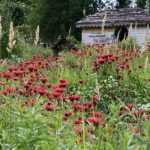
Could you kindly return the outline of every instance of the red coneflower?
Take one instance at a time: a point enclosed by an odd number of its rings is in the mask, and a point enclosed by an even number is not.
[[[73,95],[69,96],[70,101],[72,102],[76,101],[80,99],[80,96],[76,95]]]
[[[48,102],[44,104],[44,109],[46,109],[48,111],[54,111],[54,105],[52,103]]]

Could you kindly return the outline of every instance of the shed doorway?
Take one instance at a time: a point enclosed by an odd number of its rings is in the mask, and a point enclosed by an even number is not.
[[[116,28],[115,26],[115,30],[114,33],[115,37],[117,40],[117,41],[121,42],[122,41],[128,37],[128,31],[129,33],[128,28],[129,27],[123,26],[117,26]]]

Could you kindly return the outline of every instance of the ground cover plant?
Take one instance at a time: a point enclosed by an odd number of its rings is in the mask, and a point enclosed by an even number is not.
[[[138,49],[130,49],[126,50],[113,46],[96,45],[79,47],[78,51],[71,50],[68,52],[62,52],[59,57],[47,56],[36,54],[31,58],[21,59],[18,63],[14,62],[1,62],[0,71],[0,149],[3,150],[150,150],[150,80],[149,53],[145,53],[141,54]]]

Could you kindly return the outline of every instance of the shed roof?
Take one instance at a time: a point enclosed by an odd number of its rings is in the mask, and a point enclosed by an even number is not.
[[[146,10],[139,8],[124,8],[122,9],[116,9],[102,10],[92,15],[90,15],[83,19],[77,22],[76,25],[77,28],[83,28],[102,27],[104,23],[104,17],[105,19],[105,27],[109,27],[108,28],[115,26],[124,25],[131,25],[129,24],[133,23],[137,24],[141,26],[146,26],[144,25],[150,24],[150,13],[149,15],[147,11],[146,13]]]

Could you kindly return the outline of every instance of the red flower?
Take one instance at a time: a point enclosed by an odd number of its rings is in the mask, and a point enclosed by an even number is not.
[[[32,72],[37,71],[37,67],[36,69],[35,65],[32,64],[28,66],[29,71]]]
[[[71,95],[73,96],[69,96],[70,101],[72,101],[72,102],[76,101],[80,99],[80,96],[76,95]]]
[[[141,115],[142,116],[144,114],[145,110],[144,109],[139,109],[138,111],[140,116]]]
[[[137,111],[133,112],[133,115],[138,118],[139,117],[143,116],[144,112],[145,112],[144,109],[140,109]]]
[[[56,88],[59,88],[59,85],[57,84],[50,84],[50,89],[51,87],[54,91]]]
[[[81,137],[82,137],[83,133],[82,127],[75,127],[74,130],[77,135]]]
[[[45,84],[47,81],[48,83],[48,81],[47,77],[44,77],[40,78],[40,79],[43,84]]]
[[[74,111],[81,111],[82,113],[83,109],[83,106],[80,104],[73,104],[72,108],[73,108]]]
[[[89,102],[83,104],[83,110],[85,111],[89,111],[92,107],[93,109],[93,103]]]
[[[72,114],[72,112],[64,112],[64,117],[70,117]]]
[[[89,123],[90,123],[96,126],[101,125],[103,125],[105,121],[103,113],[99,112],[92,112],[91,114],[92,116],[86,119],[88,120],[85,120]]]
[[[43,86],[40,86],[36,88],[36,92],[42,96],[48,95],[47,94],[48,92],[47,91]]]
[[[97,124],[98,126],[100,122],[99,118],[95,117],[89,117],[87,120],[87,122],[91,123],[97,126]]]
[[[62,94],[59,98],[60,100],[66,102],[66,97],[63,95]]]
[[[130,104],[127,105],[128,108],[131,112],[134,107],[134,105],[130,103]]]
[[[94,101],[97,101],[98,100],[98,96],[96,95],[92,97],[93,102]]]
[[[48,102],[44,105],[44,108],[48,111],[54,111],[54,107],[52,103]]]
[[[61,95],[61,93],[59,92],[54,91],[52,94],[53,98],[59,98]]]
[[[66,80],[60,80],[59,82],[59,86],[60,88],[64,88],[67,87],[68,83],[68,81]]]
[[[68,83],[68,81],[66,80],[61,80],[58,82],[63,83]]]
[[[3,73],[3,77],[7,79],[8,80],[12,78],[12,73],[8,71]]]
[[[14,75],[18,77],[22,78],[24,74],[24,71],[18,70],[16,71],[14,71]]]
[[[64,89],[63,88],[59,88],[59,87],[54,90],[54,91],[58,93],[63,93],[64,91]]]
[[[105,59],[103,58],[99,58],[97,61],[98,64],[104,64],[105,63]]]
[[[76,125],[80,125],[84,120],[84,119],[80,117],[78,118],[74,121],[75,126]]]
[[[99,112],[91,112],[90,114],[95,117],[98,118],[102,118],[103,117],[103,113]]]

